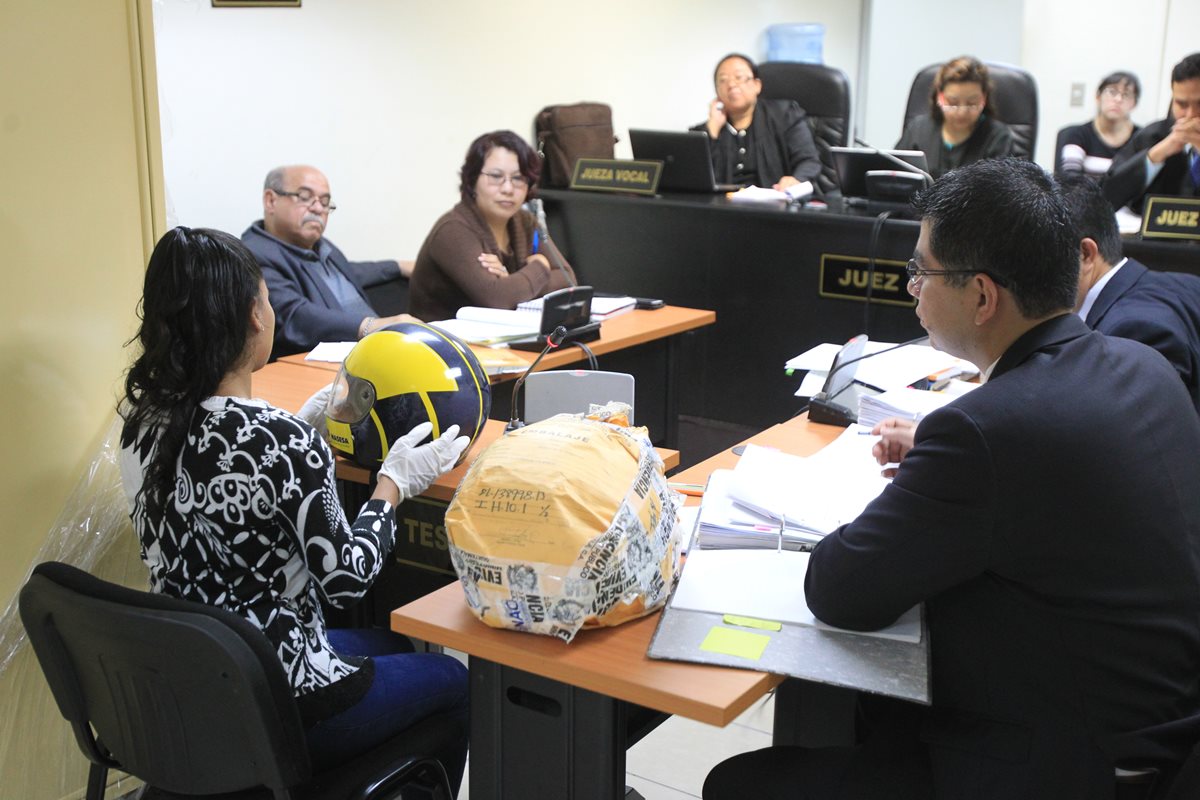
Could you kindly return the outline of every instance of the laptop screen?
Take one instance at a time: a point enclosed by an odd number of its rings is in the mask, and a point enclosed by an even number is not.
[[[634,158],[640,160],[655,160],[664,162],[659,184],[659,189],[668,191],[715,192],[716,187],[707,134],[701,131],[662,131],[630,128],[629,132],[630,142]]]

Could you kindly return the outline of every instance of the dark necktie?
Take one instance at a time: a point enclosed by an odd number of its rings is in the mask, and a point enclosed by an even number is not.
[[[1193,187],[1200,189],[1200,154],[1197,150],[1193,149],[1190,155],[1191,160],[1190,171],[1191,182]]]

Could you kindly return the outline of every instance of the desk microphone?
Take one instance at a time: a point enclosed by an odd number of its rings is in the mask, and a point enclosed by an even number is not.
[[[542,198],[534,198],[528,202],[536,218],[536,228],[540,240],[544,245],[548,259],[553,267],[559,269],[563,274],[570,286],[577,286],[577,282],[572,278],[571,274],[565,267],[565,258],[549,234]]]
[[[904,347],[928,341],[928,336],[920,336],[884,349],[856,357],[839,363],[836,359],[827,377],[822,391],[810,398],[809,405],[809,419],[814,422],[837,425],[845,427],[858,421],[857,409],[851,409],[844,405],[834,402],[837,397],[854,383],[853,377],[834,392],[834,375],[846,367],[867,359]]]
[[[517,402],[519,390],[523,385],[527,377],[531,374],[542,359],[550,350],[558,347],[566,336],[568,332],[565,326],[559,325],[547,336],[547,344],[534,361],[518,379],[515,383],[512,395],[510,419],[505,428],[504,434],[523,427],[524,423],[519,419]]]
[[[875,154],[879,155],[902,170],[908,172],[919,174],[924,178],[926,188],[932,185],[934,180],[931,174],[897,157],[888,151],[880,149],[860,138],[856,136],[854,139],[855,144],[870,150]]]

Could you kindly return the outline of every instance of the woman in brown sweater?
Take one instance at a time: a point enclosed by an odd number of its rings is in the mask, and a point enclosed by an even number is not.
[[[418,253],[410,284],[410,313],[427,322],[452,318],[460,307],[467,305],[513,309],[520,303],[577,282],[570,266],[564,263],[562,270],[554,268],[537,244],[535,216],[521,207],[534,192],[541,166],[537,153],[512,131],[496,131],[479,136],[470,146],[461,170],[460,202],[436,222]]]

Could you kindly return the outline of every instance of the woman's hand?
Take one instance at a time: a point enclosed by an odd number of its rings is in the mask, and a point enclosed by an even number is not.
[[[707,124],[707,130],[711,138],[715,139],[719,137],[720,132],[727,122],[727,117],[724,110],[724,105],[719,99],[715,98],[710,102]]]
[[[507,269],[506,269],[497,255],[490,253],[481,253],[478,258],[481,267],[486,271],[497,277],[504,277],[508,275]]]
[[[542,265],[548,272],[552,272],[552,267],[547,257],[542,254],[538,253],[530,256],[527,260],[526,265],[530,264],[537,263]]]
[[[916,422],[893,417],[882,421],[872,429],[872,434],[881,437],[872,450],[872,454],[880,465],[899,464],[913,446]],[[884,477],[894,477],[897,468],[883,469]]]

